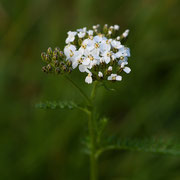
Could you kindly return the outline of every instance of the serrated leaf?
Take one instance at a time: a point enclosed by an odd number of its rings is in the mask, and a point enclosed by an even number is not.
[[[73,109],[78,107],[74,102],[70,101],[45,101],[47,102],[42,102],[38,104],[36,104],[35,108],[36,106],[36,108],[45,109]]]
[[[104,145],[97,150],[96,157],[97,157],[104,152],[110,150],[124,150],[137,151],[146,152],[159,153],[173,155],[180,155],[180,144],[171,140],[167,140],[167,141],[160,139],[161,140],[155,139],[142,139],[144,140],[136,139],[126,139],[114,140],[114,138],[110,139],[108,139],[108,143],[105,145]],[[109,143],[109,142],[111,141],[115,141],[117,142]]]

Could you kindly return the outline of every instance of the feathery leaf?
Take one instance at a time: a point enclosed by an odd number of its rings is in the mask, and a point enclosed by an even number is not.
[[[180,143],[175,142],[171,140],[167,140],[167,141],[162,139],[158,140],[159,139],[145,139],[141,140],[137,139],[132,139],[128,138],[128,139],[115,140],[117,141],[113,143],[110,143],[99,148],[96,153],[96,157],[100,156],[103,152],[110,150],[126,150],[135,151],[146,152],[159,153],[173,155],[180,155]],[[112,141],[112,140],[113,139],[109,140]]]

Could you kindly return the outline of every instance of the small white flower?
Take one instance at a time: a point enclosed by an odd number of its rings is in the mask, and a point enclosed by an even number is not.
[[[112,71],[112,66],[109,66],[108,69],[108,71]]]
[[[114,25],[114,29],[117,30],[119,30],[119,25]]]
[[[112,31],[109,30],[108,33],[110,36],[112,33]]]
[[[70,45],[65,46],[64,51],[65,56],[66,54],[66,59],[69,59],[73,57],[75,53],[76,49],[76,46],[72,45],[68,44]]]
[[[125,30],[125,31],[122,35],[125,39],[127,37],[129,33],[129,29]]]
[[[106,51],[102,53],[102,56],[106,64],[108,64],[110,62],[112,53],[110,51]]]
[[[126,72],[128,75],[131,71],[132,70],[128,67],[125,67],[126,64],[127,66],[128,62],[123,62],[122,64],[121,62],[121,67],[125,73]]]
[[[103,73],[100,71],[99,70],[98,75],[101,79],[103,77]]]
[[[86,75],[85,81],[86,83],[91,84],[93,80],[92,79],[92,74],[89,73],[87,77]]]
[[[86,34],[86,32],[79,32],[78,35],[79,38],[83,38]]]
[[[87,30],[87,28],[85,27],[81,29],[77,29],[77,32],[86,32]]]
[[[115,39],[119,41],[120,40],[120,36],[116,36],[118,37]]]
[[[100,34],[96,36],[92,39],[96,42],[99,43],[103,41],[103,40],[107,40],[108,39],[101,34]]]
[[[66,44],[67,44],[74,41],[75,39],[75,35],[78,33],[76,32],[69,31],[68,34],[68,36],[66,40]]]
[[[108,80],[115,81],[121,81],[122,79],[122,77],[116,74],[110,74],[112,75],[108,76]]]
[[[83,38],[86,34],[87,28],[85,27],[81,29],[77,29],[77,32],[79,32],[78,35],[79,38]]]
[[[87,32],[89,36],[93,36],[93,30],[90,30]]]
[[[124,46],[122,45],[121,45],[120,41],[112,40],[111,44],[114,48],[119,49]]]
[[[128,74],[132,71],[131,70],[129,67],[124,67],[123,70],[125,72]]]
[[[87,66],[83,65],[79,65],[79,71],[82,72],[87,72]]]
[[[111,47],[110,42],[111,44],[111,40],[102,40],[102,42],[100,44],[100,51],[102,52],[106,51],[110,51]]]

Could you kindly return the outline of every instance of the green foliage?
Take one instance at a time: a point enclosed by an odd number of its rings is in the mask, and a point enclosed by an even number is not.
[[[143,139],[133,139],[129,138],[125,139],[121,139],[115,140],[114,136],[110,138],[108,138],[106,142],[103,143],[107,143],[107,144],[101,147],[96,153],[96,157],[100,156],[103,152],[111,150],[126,150],[135,151],[146,152],[157,153],[173,155],[180,155],[180,143],[176,142],[172,140],[154,139],[147,139],[149,138]]]
[[[63,101],[45,101],[47,102],[42,102],[38,104],[37,103],[35,107],[41,109],[73,109],[78,107],[77,104],[76,104],[72,101],[68,101],[70,102],[66,101],[62,102]]]

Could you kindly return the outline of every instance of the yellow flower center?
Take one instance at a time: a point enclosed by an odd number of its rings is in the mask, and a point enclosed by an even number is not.
[[[88,46],[86,44],[81,46],[83,47],[81,48],[85,48],[84,49]]]
[[[95,43],[95,48],[99,48],[100,45],[97,43]]]
[[[123,60],[125,58],[122,56],[121,55],[120,60]]]

